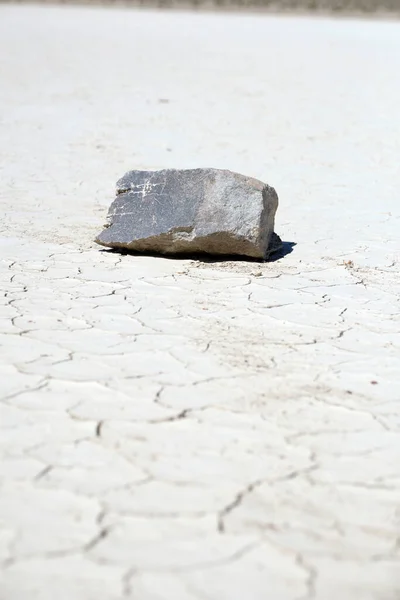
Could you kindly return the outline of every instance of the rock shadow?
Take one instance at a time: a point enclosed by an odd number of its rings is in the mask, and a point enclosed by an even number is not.
[[[120,248],[104,248],[99,251],[112,254],[138,256],[143,256],[161,258],[167,260],[191,260],[199,262],[208,263],[237,262],[262,263],[275,262],[282,259],[293,251],[294,246],[296,246],[296,242],[287,242],[283,241],[280,248],[272,252],[267,259],[262,259],[236,255],[211,255],[204,253],[182,253],[171,255],[152,252],[141,252]]]

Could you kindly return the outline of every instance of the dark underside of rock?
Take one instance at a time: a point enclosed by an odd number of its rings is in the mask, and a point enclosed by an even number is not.
[[[110,207],[105,228],[96,238],[96,242],[107,247],[134,251],[167,254],[185,254],[206,253],[214,255],[237,255],[263,259],[281,247],[281,241],[274,231],[274,220],[279,198],[273,188],[257,180],[225,170],[209,169],[178,170],[169,169],[158,171],[129,171],[117,183],[117,196]]]

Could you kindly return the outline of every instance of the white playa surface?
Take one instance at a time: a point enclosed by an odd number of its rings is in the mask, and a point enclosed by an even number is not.
[[[400,596],[400,345],[399,292],[400,22],[383,22],[61,7],[5,6],[0,6],[0,272],[2,288],[0,315],[0,525],[0,600],[398,600]],[[223,167],[260,178],[276,187],[281,200],[275,229],[286,242],[296,242],[293,252],[272,263],[180,261],[148,257],[119,256],[91,243],[113,198],[114,182],[129,168]]]

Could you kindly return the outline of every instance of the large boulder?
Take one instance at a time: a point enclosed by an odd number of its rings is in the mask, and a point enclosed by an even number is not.
[[[274,232],[274,219],[278,204],[278,197],[274,189],[258,180],[225,170],[209,169],[177,170],[169,169],[157,171],[129,171],[117,183],[117,196],[110,207],[105,228],[96,238],[96,242],[106,247],[132,250],[138,252],[150,252],[166,254],[205,253],[216,255],[237,255],[264,259],[281,245],[280,239]]]

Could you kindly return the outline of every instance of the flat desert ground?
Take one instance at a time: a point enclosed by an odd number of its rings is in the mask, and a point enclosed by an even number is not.
[[[0,526],[0,600],[398,600],[400,596],[400,274],[399,270],[400,108],[400,22],[366,20],[33,5],[1,5],[0,10],[0,268],[1,286],[0,331]],[[203,167],[225,168],[261,179],[276,188],[280,199],[275,229],[285,242],[285,252],[274,262],[218,261],[121,255],[103,250],[92,241],[102,227],[117,179],[130,169]]]

